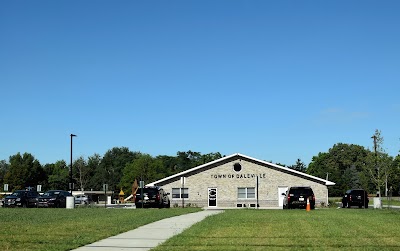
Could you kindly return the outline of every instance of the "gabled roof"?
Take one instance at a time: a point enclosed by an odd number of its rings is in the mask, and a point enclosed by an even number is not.
[[[323,179],[301,172],[285,167],[275,164],[250,157],[239,153],[236,153],[207,163],[190,169],[184,171],[156,181],[148,184],[145,186],[155,186],[159,184],[166,183],[171,180],[172,181],[189,174],[201,171],[201,168],[205,170],[214,166],[218,166],[218,165],[232,160],[239,159],[245,160],[256,163],[260,165],[266,166],[280,171],[294,175],[318,182],[324,184],[328,186],[335,185],[335,183],[327,180]]]

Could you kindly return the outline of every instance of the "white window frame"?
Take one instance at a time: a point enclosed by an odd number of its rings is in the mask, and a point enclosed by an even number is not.
[[[183,199],[181,198],[188,199],[189,197],[189,188],[185,188],[187,187],[183,188],[172,188],[172,199]],[[174,193],[174,190],[179,190],[179,195],[178,193]],[[183,195],[187,195],[185,196],[183,198]],[[187,193],[184,193],[185,192]],[[177,196],[179,197],[176,197]]]
[[[255,199],[256,197],[256,192],[255,187],[238,187],[237,194],[237,199]],[[240,196],[241,194],[242,196],[242,197]]]

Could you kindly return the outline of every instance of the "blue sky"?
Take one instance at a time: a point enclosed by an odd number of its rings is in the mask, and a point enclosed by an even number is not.
[[[247,1],[0,1],[0,80],[1,88],[0,159],[8,160],[11,155],[27,152],[33,154],[43,165],[64,159],[69,163],[71,132],[77,135],[73,144],[74,159],[81,155],[86,158],[96,153],[102,155],[111,148],[126,146],[131,150],[150,154],[175,156],[178,151],[217,152],[226,155],[238,152],[260,159],[291,165],[299,158],[307,164],[320,152],[327,152],[335,143],[353,143],[372,149],[372,139],[375,129],[381,130],[386,151],[394,157],[400,151],[400,102],[398,97],[400,92],[400,1]]]

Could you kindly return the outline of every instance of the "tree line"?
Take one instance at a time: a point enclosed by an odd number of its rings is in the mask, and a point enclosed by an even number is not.
[[[355,188],[360,188],[364,189],[370,194],[379,194],[379,196],[391,196],[399,195],[400,191],[400,155],[393,157],[386,153],[383,146],[384,140],[379,130],[376,130],[373,136],[374,144],[373,150],[367,149],[361,146],[353,144],[346,144],[340,143],[336,144],[326,152],[321,152],[316,156],[314,156],[307,168],[307,173],[321,178],[329,177],[330,180],[337,184],[329,189],[329,194],[333,196],[338,196],[348,189]]]
[[[393,157],[388,155],[383,148],[383,138],[377,129],[374,135],[374,150],[370,150],[358,145],[341,143],[336,144],[326,152],[321,152],[314,156],[308,167],[299,158],[294,165],[277,164],[321,178],[336,182],[335,186],[329,187],[329,196],[340,196],[347,190],[353,188],[364,188],[369,194],[374,193],[398,195],[400,187],[400,155]],[[133,180],[142,180],[148,183],[189,169],[223,157],[219,152],[206,154],[190,151],[180,151],[174,156],[160,155],[154,157],[148,154],[131,151],[126,147],[113,147],[102,156],[94,154],[86,159],[81,157],[73,161],[72,177],[75,185],[74,190],[91,190],[98,191],[103,189],[103,184],[108,184],[109,190],[117,193],[122,189],[126,194],[130,194]],[[0,160],[0,190],[3,191],[3,184],[9,184],[9,191],[34,187],[39,184],[42,186],[42,191],[53,189],[69,190],[70,177],[69,173],[70,167],[65,160],[60,160],[54,163],[42,165],[31,153],[18,153],[9,157],[9,161]]]
[[[74,186],[74,190],[86,190],[101,191],[103,188],[103,184],[107,184],[110,191],[119,192],[121,188],[125,193],[130,194],[132,185],[135,179],[144,181],[148,183],[223,157],[219,152],[215,153],[201,154],[200,152],[186,151],[179,151],[176,156],[159,155],[155,157],[144,153],[131,151],[126,147],[115,147],[107,151],[102,157],[98,154],[94,154],[86,159],[82,157],[80,157],[72,162],[72,174]],[[0,161],[0,184],[2,184],[0,191],[4,188],[3,184],[8,184],[9,191],[21,189],[25,189],[30,187],[35,188],[39,183],[42,187],[42,191],[56,189],[69,190],[70,178],[70,165],[64,160],[60,160],[54,163],[46,164],[42,166],[38,160],[30,153],[18,153],[9,157],[9,161],[3,160]]]

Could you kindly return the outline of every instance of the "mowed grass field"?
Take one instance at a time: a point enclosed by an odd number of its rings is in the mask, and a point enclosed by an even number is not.
[[[384,206],[400,206],[400,197],[393,197],[389,199],[388,197],[382,197],[381,199],[383,207]],[[333,203],[336,205],[341,205],[342,197],[330,197],[329,199],[331,203]],[[374,199],[375,198],[370,196],[369,199],[369,206],[372,207],[373,207]]]
[[[227,210],[223,213],[209,217],[162,244],[153,250],[305,250],[400,250],[400,210],[353,209],[318,209],[308,212],[304,210],[271,210],[237,209]],[[0,208],[0,250],[69,250],[140,226],[160,219],[193,212],[201,210],[196,208],[146,209],[114,209],[94,208],[58,209],[42,209],[32,208],[22,209],[14,208],[8,209]]]
[[[180,234],[168,240],[154,250],[159,251],[172,250],[176,251],[181,250],[268,250],[388,250],[400,250],[400,210],[352,209],[319,209],[308,212],[304,210],[227,210],[223,213],[208,218]]]
[[[58,208],[0,208],[0,250],[3,251],[11,250],[15,251],[32,250],[58,250],[68,250],[91,243],[101,239],[134,229],[140,226],[165,218],[193,212],[201,210],[196,208],[188,208],[182,209],[178,208],[162,209],[121,209],[87,208],[66,209]]]

